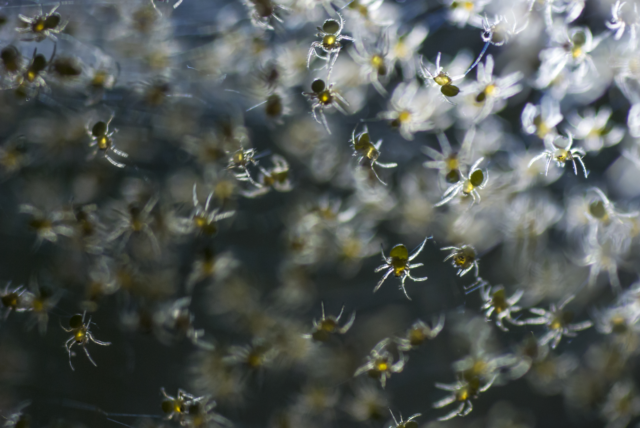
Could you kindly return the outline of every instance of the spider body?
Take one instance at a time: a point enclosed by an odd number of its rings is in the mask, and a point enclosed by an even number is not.
[[[320,321],[313,321],[314,326],[311,334],[305,335],[305,337],[310,337],[314,340],[324,342],[328,341],[331,335],[336,334],[345,334],[352,326],[355,320],[355,311],[351,316],[347,322],[341,327],[339,323],[344,310],[344,306],[337,317],[332,315],[326,316],[324,309],[324,303],[321,304],[322,310],[322,317]]]
[[[359,156],[359,163],[364,166],[368,166],[374,174],[378,181],[386,186],[386,182],[382,181],[375,170],[374,166],[377,165],[383,168],[393,168],[398,165],[395,163],[381,163],[377,161],[380,155],[380,147],[383,141],[381,140],[374,144],[371,142],[369,133],[367,127],[365,126],[364,130],[360,133],[356,135],[354,130],[352,134],[352,138],[350,142],[354,151],[353,156]]]
[[[96,340],[90,330],[91,319],[86,323],[84,322],[85,314],[81,315],[78,314],[71,317],[69,324],[69,329],[62,327],[64,331],[72,333],[72,336],[66,341],[65,346],[69,354],[69,363],[72,370],[75,370],[71,361],[72,353],[71,348],[76,344],[81,346],[91,363],[95,366],[97,365],[90,355],[86,346],[90,342],[103,346],[107,346],[112,343]]]
[[[443,251],[452,251],[444,260],[445,262],[451,258],[453,267],[458,268],[457,276],[463,276],[475,267],[475,276],[477,277],[479,273],[478,258],[475,249],[469,245],[464,245],[460,247],[453,246],[442,248]]]
[[[311,61],[314,56],[328,63],[322,68],[329,67],[329,75],[343,46],[341,40],[355,41],[353,38],[341,34],[344,24],[342,16],[338,13],[338,20],[333,19],[329,19],[325,21],[322,27],[317,27],[319,32],[315,35],[321,39],[312,43],[307,58],[307,68],[309,68]],[[317,53],[316,49],[320,49],[325,52],[328,56],[323,56]]]
[[[368,376],[375,379],[379,379],[383,388],[385,387],[387,379],[394,373],[399,373],[403,370],[407,360],[405,356],[400,351],[399,354],[398,360],[394,362],[394,357],[386,348],[390,343],[390,339],[386,338],[377,344],[371,351],[364,365],[358,368],[354,375],[357,376],[366,372]]]
[[[98,151],[102,152],[105,158],[113,165],[119,168],[124,168],[124,164],[116,161],[109,155],[109,151],[124,158],[128,158],[128,154],[116,148],[112,136],[119,131],[115,129],[109,133],[109,125],[113,119],[113,115],[108,122],[100,121],[94,124],[90,131],[87,125],[87,133],[91,139],[90,146],[95,148],[89,157],[94,158]]]
[[[563,147],[558,146],[555,141],[551,143],[553,147],[549,147],[539,155],[533,158],[529,163],[529,167],[535,162],[545,157],[547,160],[545,171],[545,175],[547,175],[549,167],[552,161],[555,161],[558,167],[564,167],[567,162],[571,162],[573,165],[574,172],[577,176],[578,172],[576,161],[578,161],[583,169],[584,177],[587,178],[588,174],[582,158],[587,154],[582,148],[572,148],[573,140],[573,136],[569,133],[567,140],[567,144]]]
[[[26,34],[27,38],[24,40],[40,42],[47,38],[50,38],[55,41],[57,40],[56,34],[61,33],[65,28],[68,22],[63,22],[60,14],[56,12],[59,5],[55,5],[49,13],[37,15],[31,18],[23,15],[19,15],[19,19],[26,25],[22,27],[15,28],[17,32]]]
[[[418,278],[412,277],[410,273],[411,269],[423,266],[423,263],[413,264],[409,263],[414,260],[423,249],[429,237],[426,237],[417,250],[410,255],[406,246],[400,243],[391,249],[389,257],[386,257],[382,250],[382,258],[385,263],[377,268],[374,272],[379,272],[386,269],[386,273],[374,289],[374,293],[378,290],[386,279],[392,274],[396,277],[401,278],[401,288],[408,299],[411,300],[407,293],[404,284],[407,277],[417,282],[426,281],[428,277]]]
[[[482,189],[485,187],[488,180],[488,173],[478,167],[484,158],[480,158],[472,165],[470,174],[466,176],[460,172],[460,181],[450,186],[445,192],[442,200],[435,205],[436,207],[444,205],[460,194],[465,197],[472,196],[473,202],[475,203],[481,200],[478,189]]]
[[[316,79],[311,86],[312,92],[303,93],[312,103],[312,115],[317,122],[323,124],[328,133],[331,134],[324,111],[327,108],[333,107],[342,113],[346,115],[347,113],[340,103],[348,105],[347,101],[336,91],[333,88],[333,84],[330,84],[327,88],[325,81],[321,79]]]
[[[255,158],[256,154],[256,150],[252,148],[248,149],[245,149],[241,146],[239,150],[235,151],[232,155],[227,166],[227,170],[238,169],[242,171],[234,174],[239,181],[248,181],[256,187],[261,188],[262,186],[253,179],[247,167],[251,164],[255,166],[257,162]]]

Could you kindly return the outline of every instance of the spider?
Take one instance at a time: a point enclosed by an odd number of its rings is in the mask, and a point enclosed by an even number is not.
[[[409,351],[414,349],[424,343],[427,339],[432,340],[441,332],[444,326],[445,317],[442,313],[440,316],[432,321],[433,328],[431,327],[421,320],[416,321],[405,334],[405,337],[395,339],[398,344],[398,349],[402,351]]]
[[[352,326],[355,320],[355,313],[354,311],[348,321],[341,327],[339,326],[339,322],[344,310],[344,305],[342,308],[338,316],[325,316],[324,305],[325,304],[321,303],[322,313],[322,317],[320,321],[313,321],[313,332],[304,336],[306,337],[310,337],[317,341],[325,342],[329,339],[330,335],[335,333],[340,334],[345,334]]]
[[[248,164],[257,165],[257,162],[255,158],[256,154],[256,150],[252,148],[246,150],[240,145],[240,149],[234,152],[229,161],[227,168],[227,170],[240,169],[243,171],[233,175],[240,181],[248,181],[256,187],[261,188],[262,186],[253,179],[248,169]]]
[[[46,87],[46,82],[43,77],[46,73],[46,69],[53,59],[56,52],[56,48],[54,45],[53,53],[48,63],[45,56],[41,54],[37,54],[37,49],[35,49],[31,60],[20,76],[16,78],[15,83],[17,84],[16,88],[16,95],[25,98],[29,98],[32,94],[33,90],[42,87]]]
[[[434,205],[437,207],[444,205],[450,201],[460,193],[465,197],[471,195],[474,203],[479,202],[481,199],[477,189],[482,189],[485,187],[488,180],[488,173],[478,168],[479,164],[484,160],[483,156],[472,165],[468,178],[464,176],[464,174],[460,173],[461,179],[458,183],[451,185],[445,192],[441,201]]]
[[[553,147],[546,150],[539,155],[533,158],[529,163],[529,167],[539,159],[546,158],[547,160],[545,171],[545,175],[547,175],[550,164],[552,160],[555,160],[558,167],[564,167],[567,161],[572,161],[574,172],[577,176],[578,172],[576,162],[577,159],[583,170],[585,178],[587,178],[588,173],[582,159],[587,154],[582,148],[571,148],[573,143],[573,135],[568,133],[567,143],[564,148],[556,145],[555,140],[551,143]]]
[[[382,251],[382,257],[385,263],[377,268],[376,268],[375,272],[379,272],[386,269],[387,271],[383,277],[378,283],[374,289],[374,293],[380,288],[383,283],[392,273],[397,277],[402,277],[401,282],[401,287],[406,297],[411,300],[406,291],[404,283],[407,277],[418,282],[427,280],[427,277],[419,278],[411,277],[410,270],[424,265],[422,263],[414,264],[409,263],[417,257],[423,249],[427,241],[431,237],[427,237],[415,251],[410,256],[406,246],[402,244],[398,244],[391,249],[389,257],[385,257],[383,248]]]
[[[363,373],[367,372],[370,377],[375,378],[379,378],[382,386],[384,388],[386,384],[386,380],[390,377],[392,373],[400,373],[403,369],[406,363],[406,359],[402,352],[399,352],[399,359],[394,364],[393,360],[393,356],[386,348],[390,342],[390,338],[385,338],[372,349],[365,364],[358,368],[354,375],[357,376]]]
[[[112,231],[107,238],[107,242],[112,243],[120,239],[121,241],[117,248],[117,251],[122,251],[133,234],[144,234],[149,240],[155,253],[159,255],[161,252],[160,246],[151,226],[154,220],[152,213],[159,199],[155,196],[150,198],[144,206],[136,202],[129,203],[124,210],[120,208],[113,209],[117,214],[117,218]]]
[[[435,408],[442,408],[456,401],[460,403],[451,413],[437,419],[443,421],[451,419],[457,416],[463,417],[468,415],[473,409],[472,399],[476,399],[481,392],[484,392],[490,388],[493,382],[493,379],[483,385],[479,377],[474,377],[466,381],[462,375],[456,383],[450,384],[446,384],[436,383],[435,386],[441,390],[450,391],[450,395],[438,401],[431,406]]]
[[[279,155],[275,155],[271,157],[273,165],[270,169],[259,167],[260,171],[258,182],[261,183],[262,187],[248,192],[242,192],[243,196],[250,198],[258,197],[267,193],[272,189],[282,192],[287,192],[293,189],[290,178],[288,161]]]
[[[438,52],[435,63],[436,69],[435,73],[432,73],[428,68],[424,66],[422,56],[420,59],[420,73],[425,81],[433,80],[436,84],[440,86],[440,92],[446,97],[454,97],[459,94],[460,90],[457,86],[453,85],[454,81],[462,79],[467,74],[452,77],[447,74],[440,65],[441,56],[441,52]]]
[[[448,139],[444,133],[438,133],[437,138],[441,148],[442,152],[440,153],[428,146],[423,147],[424,153],[433,159],[422,164],[427,168],[437,169],[440,175],[447,184],[455,184],[459,182],[461,178],[461,174],[460,170],[461,164],[468,162],[471,153],[471,148],[475,134],[475,128],[471,128],[465,135],[462,145],[459,151],[453,151]]]
[[[574,317],[574,312],[564,309],[566,305],[574,299],[576,295],[571,295],[557,306],[552,302],[549,311],[538,308],[530,308],[529,311],[539,316],[538,318],[534,318],[523,320],[522,324],[538,325],[543,324],[547,326],[548,331],[539,341],[540,345],[545,345],[551,342],[551,348],[554,349],[558,346],[563,336],[572,338],[577,336],[577,332],[587,329],[594,324],[590,321],[586,321],[571,324]]]
[[[395,428],[416,428],[418,427],[418,423],[413,420],[423,415],[418,413],[411,416],[405,421],[403,419],[401,413],[400,416],[400,420],[398,421],[390,410],[391,415],[395,424]]]
[[[231,211],[220,213],[218,208],[210,210],[210,205],[214,192],[210,192],[203,207],[200,203],[197,194],[197,184],[193,185],[193,210],[191,214],[188,218],[178,219],[177,230],[182,233],[190,233],[194,231],[205,236],[210,237],[214,236],[218,232],[217,221],[226,219],[234,215],[236,211]]]
[[[355,129],[352,133],[352,138],[350,142],[354,151],[353,156],[360,156],[358,160],[359,163],[364,166],[368,166],[381,184],[386,185],[386,183],[380,179],[374,167],[376,164],[382,168],[393,168],[398,165],[395,163],[382,163],[378,162],[382,140],[380,140],[374,144],[371,143],[369,132],[367,126],[365,125],[364,130],[356,136]]]
[[[22,63],[22,56],[20,52],[15,46],[10,45],[0,50],[0,58],[2,62],[3,67],[8,74],[12,75],[17,73],[20,71]]]
[[[88,124],[86,128],[87,133],[91,139],[90,146],[94,148],[89,157],[93,159],[100,150],[103,153],[105,158],[113,165],[119,168],[124,168],[125,164],[116,161],[108,155],[110,151],[123,158],[128,158],[128,154],[116,148],[112,138],[114,134],[118,132],[118,129],[109,132],[109,126],[114,117],[112,115],[108,122],[100,121],[94,124],[90,130]]]
[[[59,34],[64,30],[68,22],[63,22],[60,14],[56,13],[56,11],[60,5],[60,3],[52,8],[50,12],[46,14],[42,13],[31,18],[22,15],[18,15],[19,19],[28,25],[24,27],[19,27],[15,30],[20,33],[26,33],[31,36],[24,40],[40,42],[48,37],[55,41],[58,39],[54,34]]]
[[[307,59],[307,68],[310,67],[311,60],[314,56],[328,63],[323,68],[329,66],[329,77],[342,47],[341,40],[355,41],[352,37],[346,36],[341,34],[344,25],[344,21],[341,15],[337,13],[339,20],[331,19],[325,20],[322,27],[316,27],[320,31],[316,35],[316,37],[322,37],[321,41],[312,42]],[[326,57],[318,54],[316,50],[318,47],[328,54]],[[333,54],[333,60],[330,59]]]
[[[461,277],[475,267],[475,276],[478,277],[479,271],[478,258],[475,249],[470,245],[463,245],[460,247],[453,246],[449,247],[445,247],[440,250],[445,251],[452,251],[444,260],[445,261],[452,259],[452,264],[454,268],[458,268],[457,275]]]
[[[6,286],[4,292],[0,294],[0,302],[5,309],[6,307],[6,312],[4,316],[5,321],[11,312],[24,312],[30,310],[29,302],[32,298],[31,293],[22,285],[12,289],[10,289],[10,281]]]
[[[520,310],[521,308],[515,305],[521,298],[524,294],[524,290],[518,290],[514,295],[507,299],[504,288],[501,286],[492,287],[484,284],[481,291],[482,300],[485,302],[481,309],[485,311],[485,317],[488,321],[494,312],[496,313],[496,324],[502,331],[508,331],[503,322],[505,319],[515,325],[523,325],[523,323],[515,320],[511,317],[512,313]]]
[[[174,397],[167,394],[164,388],[161,388],[161,392],[165,399],[163,401],[161,406],[162,410],[166,415],[166,419],[170,420],[177,416],[181,420],[186,417],[189,413],[191,406],[205,399],[207,397],[196,397],[188,393],[181,389],[178,389],[177,397]]]
[[[71,350],[72,346],[75,344],[81,345],[85,353],[92,364],[97,367],[97,365],[90,355],[86,347],[87,343],[90,341],[98,345],[107,346],[111,344],[110,342],[103,342],[95,339],[89,330],[91,322],[91,317],[86,324],[84,320],[86,312],[81,315],[78,314],[71,317],[69,324],[69,329],[62,327],[64,331],[73,333],[73,335],[66,341],[65,346],[69,354],[69,363],[71,368],[75,371],[71,359],[72,355],[74,355]]]
[[[340,104],[340,102],[349,105],[347,101],[336,91],[332,89],[334,84],[330,84],[327,88],[325,81],[321,79],[317,79],[312,82],[311,86],[312,92],[303,93],[303,95],[313,102],[312,109],[313,116],[316,122],[323,124],[328,133],[331,134],[326,118],[324,114],[324,109],[330,107],[335,107],[337,110],[346,115],[348,114],[344,108]],[[315,110],[318,110],[322,121],[319,120]]]

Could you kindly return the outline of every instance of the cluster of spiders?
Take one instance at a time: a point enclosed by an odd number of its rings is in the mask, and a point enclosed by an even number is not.
[[[326,62],[326,63],[320,70],[328,68],[327,79],[315,79],[311,86],[312,92],[305,92],[302,94],[312,102],[312,113],[315,120],[323,125],[329,134],[331,133],[324,112],[325,109],[334,108],[344,114],[347,114],[345,107],[349,105],[347,102],[334,87],[334,84],[330,82],[331,74],[336,61],[343,46],[342,41],[355,41],[352,37],[342,34],[344,23],[342,15],[336,12],[339,19],[328,19],[323,23],[322,27],[317,27],[319,31],[316,36],[322,39],[312,43],[307,58],[307,68],[309,68],[314,57]],[[326,57],[317,53],[317,48],[326,53]]]

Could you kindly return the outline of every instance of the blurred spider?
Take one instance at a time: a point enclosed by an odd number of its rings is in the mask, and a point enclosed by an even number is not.
[[[628,213],[622,213],[617,211],[614,205],[600,189],[596,187],[593,187],[587,190],[594,192],[598,197],[588,204],[588,213],[592,218],[598,222],[601,222],[608,225],[613,219],[621,223],[626,219],[637,217],[640,213],[636,211]]]
[[[371,351],[365,364],[358,368],[354,375],[354,376],[358,376],[363,373],[367,372],[370,377],[379,379],[383,388],[386,386],[386,380],[390,377],[392,373],[400,373],[404,368],[406,361],[406,357],[399,351],[399,360],[393,363],[393,356],[386,348],[390,342],[390,338],[385,338],[376,345]]]
[[[177,228],[179,232],[184,234],[191,233],[195,231],[200,234],[210,237],[216,235],[218,230],[217,221],[226,219],[234,215],[236,211],[231,211],[219,213],[220,208],[210,209],[210,205],[214,192],[210,192],[203,207],[200,203],[197,194],[197,184],[194,184],[192,197],[194,209],[188,218],[177,219]]]
[[[493,382],[493,379],[482,386],[479,376],[466,380],[461,375],[460,378],[456,383],[450,384],[446,384],[436,383],[435,386],[441,390],[450,391],[450,395],[438,401],[431,406],[435,408],[442,408],[454,402],[459,402],[458,407],[445,416],[438,418],[439,422],[451,419],[457,416],[463,417],[468,415],[473,409],[472,399],[476,399],[481,392],[484,392],[490,388]]]
[[[19,72],[21,68],[22,64],[22,56],[19,50],[13,45],[9,45],[4,48],[0,52],[0,57],[4,69],[9,75],[13,75]]]
[[[15,84],[17,84],[15,88],[17,96],[27,99],[33,96],[34,91],[40,88],[45,88],[47,84],[43,76],[46,75],[46,69],[49,63],[51,63],[56,52],[55,45],[54,48],[53,53],[48,63],[45,56],[41,54],[37,54],[37,49],[35,49],[31,60],[20,76],[15,79]]]
[[[472,65],[466,70],[464,74],[456,76],[450,76],[448,73],[444,72],[440,64],[441,56],[441,52],[438,52],[435,64],[436,69],[433,74],[423,63],[423,57],[420,57],[420,61],[419,72],[427,84],[431,81],[440,86],[440,91],[447,101],[451,103],[449,99],[458,95],[460,91],[459,87],[454,85],[453,83],[464,78],[479,62],[483,56],[489,43],[485,43],[485,47]]]
[[[63,22],[60,14],[56,13],[56,11],[60,5],[60,3],[52,8],[50,12],[46,14],[42,13],[31,18],[25,16],[20,14],[18,16],[20,20],[24,22],[28,26],[15,28],[17,32],[26,34],[29,36],[23,40],[40,42],[48,37],[55,41],[58,39],[54,34],[59,34],[64,30],[68,22]]]
[[[461,165],[469,161],[471,147],[475,134],[475,128],[470,128],[465,135],[461,148],[457,152],[452,150],[449,140],[444,133],[438,133],[437,138],[443,153],[440,153],[428,146],[423,147],[424,153],[433,159],[422,164],[427,168],[437,169],[440,175],[447,184],[455,184],[459,182],[461,178],[461,173],[460,169]]]
[[[31,419],[29,415],[24,413],[24,409],[32,403],[29,401],[24,401],[18,405],[18,407],[9,414],[8,417],[2,416],[6,421],[3,426],[5,428],[30,428]]]
[[[324,108],[334,107],[343,114],[347,115],[348,114],[344,108],[339,104],[342,103],[349,105],[347,102],[337,91],[333,90],[334,84],[330,84],[327,88],[325,81],[321,79],[317,79],[312,82],[311,86],[312,92],[303,93],[303,95],[313,102],[312,109],[313,116],[316,122],[323,124],[328,133],[331,134],[324,112]],[[319,110],[319,115],[322,121],[319,120],[315,110]]]
[[[344,305],[342,308],[338,316],[325,316],[324,305],[322,301],[321,305],[322,311],[322,317],[319,322],[315,320],[313,322],[313,332],[304,336],[309,337],[317,341],[325,342],[329,340],[330,335],[335,333],[340,334],[344,334],[352,327],[356,316],[354,311],[348,321],[341,327],[339,326],[339,322],[344,310]]]
[[[270,157],[273,164],[272,168],[266,169],[259,166],[260,172],[258,182],[261,183],[262,187],[248,192],[242,192],[243,196],[250,198],[253,198],[267,193],[272,189],[282,192],[287,192],[292,190],[293,186],[292,186],[289,174],[289,165],[285,158],[277,154]]]
[[[432,321],[433,328],[429,326],[421,320],[417,321],[412,325],[403,338],[396,338],[396,342],[398,343],[398,349],[402,351],[409,351],[419,346],[428,339],[430,340],[435,338],[442,330],[444,326],[445,317],[442,313],[440,316]]]
[[[515,320],[511,317],[512,313],[522,309],[515,305],[521,298],[524,294],[524,290],[519,290],[511,297],[507,299],[504,287],[500,286],[492,287],[485,283],[481,290],[481,295],[484,302],[481,310],[485,311],[485,317],[488,321],[492,314],[496,312],[496,324],[502,331],[509,331],[504,325],[504,319],[515,325],[522,325],[525,323]]]
[[[120,250],[124,249],[132,234],[141,232],[145,234],[150,241],[153,248],[156,254],[160,254],[160,247],[156,237],[151,227],[153,220],[152,212],[158,201],[158,197],[151,197],[141,209],[138,203],[131,203],[127,205],[126,211],[116,208],[115,210],[119,217],[114,224],[113,229],[106,241],[113,242],[121,238],[123,239],[119,247]]]
[[[400,420],[398,421],[390,410],[389,410],[396,426],[392,428],[418,428],[418,423],[413,420],[421,416],[421,414],[415,414],[411,416],[405,421],[403,419],[401,413],[400,416]]]
[[[473,246],[469,245],[463,245],[460,247],[453,246],[449,247],[445,247],[440,250],[445,251],[452,251],[444,260],[445,261],[452,259],[452,264],[454,268],[458,268],[457,275],[461,277],[463,276],[475,267],[475,276],[478,277],[479,273],[479,268],[477,255]]]
[[[0,295],[0,302],[6,310],[4,317],[5,321],[11,312],[24,312],[30,309],[28,302],[31,300],[30,291],[29,293],[23,285],[10,289],[10,281],[6,286],[4,291]]]
[[[74,334],[66,341],[65,346],[69,354],[69,363],[72,370],[76,371],[71,361],[71,357],[74,355],[71,350],[72,346],[75,344],[81,345],[85,353],[92,364],[97,367],[97,365],[90,355],[86,347],[87,343],[90,341],[98,345],[107,346],[111,344],[110,342],[103,342],[95,339],[89,330],[91,322],[91,317],[87,323],[84,322],[86,312],[79,316],[79,314],[72,316],[69,322],[69,329],[62,327],[64,331]]]
[[[578,172],[576,162],[577,159],[583,170],[585,178],[587,178],[588,173],[582,159],[587,153],[581,148],[571,148],[573,141],[573,135],[568,133],[567,143],[564,148],[556,145],[555,139],[551,142],[552,146],[539,155],[533,158],[529,163],[529,167],[539,159],[546,158],[547,160],[545,171],[545,175],[547,175],[550,164],[552,160],[555,160],[558,167],[564,167],[567,161],[572,161],[574,172],[577,176]]]
[[[368,166],[381,184],[386,185],[386,183],[382,180],[380,178],[375,170],[374,166],[377,165],[382,168],[392,168],[397,167],[397,163],[382,163],[378,162],[382,140],[380,140],[374,144],[371,143],[369,132],[367,126],[365,125],[364,130],[356,136],[355,131],[355,127],[352,133],[352,138],[350,142],[354,151],[353,156],[360,156],[358,162],[363,166]]]
[[[440,65],[441,56],[441,52],[438,52],[435,64],[436,69],[433,74],[428,68],[424,66],[422,56],[420,59],[420,66],[419,71],[425,81],[429,81],[431,80],[440,86],[440,92],[447,98],[457,96],[461,90],[457,86],[453,85],[454,81],[462,79],[465,75],[456,76],[452,77],[447,74]]]
[[[74,232],[73,228],[66,224],[66,221],[73,220],[73,216],[63,211],[46,211],[29,204],[22,204],[19,208],[20,213],[29,214],[31,217],[28,223],[29,228],[35,233],[37,237],[34,245],[36,249],[46,240],[53,243],[57,242],[59,236],[63,236],[72,237]]]
[[[537,318],[528,319],[521,322],[524,324],[529,324],[538,325],[542,324],[546,325],[549,330],[539,341],[542,346],[551,342],[551,348],[555,349],[560,342],[563,336],[570,337],[577,337],[577,332],[587,329],[594,324],[590,321],[584,321],[580,323],[570,324],[574,317],[574,313],[571,311],[564,310],[565,306],[575,298],[575,295],[571,295],[557,306],[552,302],[549,311],[538,308],[530,308],[529,311],[540,316]]]
[[[270,21],[272,19],[282,24],[282,18],[276,13],[281,10],[288,10],[287,8],[270,0],[243,0],[243,2],[249,11],[252,24],[257,27],[268,30],[273,30],[274,28]]]
[[[176,417],[182,420],[189,412],[191,406],[205,399],[207,397],[196,397],[188,393],[181,389],[178,389],[177,397],[174,397],[167,394],[164,388],[161,388],[161,394],[166,398],[162,402],[161,407],[166,416],[166,419],[171,420]]]
[[[128,158],[128,154],[116,148],[112,136],[119,131],[116,129],[110,132],[109,131],[109,126],[114,117],[112,115],[108,121],[109,122],[99,121],[90,129],[87,123],[86,129],[87,133],[91,139],[90,146],[94,148],[88,158],[94,158],[99,151],[101,151],[106,159],[113,165],[119,168],[124,168],[125,164],[116,161],[108,155],[110,151],[124,158]]]
[[[450,201],[460,193],[466,197],[471,195],[474,203],[480,202],[480,196],[477,189],[482,189],[485,187],[488,180],[488,173],[478,168],[479,164],[484,160],[483,156],[472,165],[468,178],[461,173],[461,180],[457,183],[450,186],[445,192],[441,201],[434,205],[436,207],[442,206]]]
[[[252,148],[244,149],[241,145],[239,150],[235,151],[229,160],[227,170],[238,169],[243,171],[233,175],[240,181],[248,181],[258,188],[263,187],[253,179],[248,169],[248,164],[257,165],[257,162],[255,158],[256,154],[256,150]]]
[[[402,244],[398,244],[391,249],[389,257],[385,257],[383,247],[382,250],[382,258],[385,263],[377,268],[374,272],[379,272],[386,269],[386,273],[374,289],[374,293],[378,290],[386,279],[393,273],[397,277],[401,277],[401,287],[406,297],[411,300],[406,291],[404,283],[407,277],[418,282],[427,280],[427,277],[419,278],[411,277],[410,270],[424,265],[422,263],[414,264],[410,264],[420,253],[423,249],[427,241],[431,237],[427,237],[415,251],[410,256],[406,246]]]
[[[339,53],[342,48],[341,40],[355,41],[352,37],[346,36],[341,34],[344,25],[344,21],[341,15],[337,13],[339,20],[331,19],[327,19],[323,24],[322,28],[318,27],[319,33],[316,34],[317,37],[322,37],[321,41],[312,42],[307,59],[307,68],[310,67],[311,60],[314,56],[328,63],[322,68],[329,67],[329,77],[339,54]],[[319,55],[315,49],[320,48],[327,53],[327,56]],[[333,54],[333,60],[330,59]]]

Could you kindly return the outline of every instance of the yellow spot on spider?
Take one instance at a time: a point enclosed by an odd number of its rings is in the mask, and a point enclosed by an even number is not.
[[[575,59],[576,59],[583,55],[583,52],[581,48],[582,47],[576,46],[571,50],[572,57]]]
[[[331,100],[331,96],[329,92],[327,91],[323,91],[319,96],[319,101],[324,104],[326,104],[330,102]]]
[[[336,42],[336,36],[334,35],[325,35],[323,39],[323,45],[328,46],[333,46]]]
[[[45,28],[45,21],[43,20],[38,20],[33,29],[36,32],[42,32]]]
[[[384,59],[379,55],[373,55],[371,59],[371,63],[376,69],[381,67],[384,63]]]
[[[464,183],[462,192],[467,195],[471,193],[474,189],[475,186],[468,180]],[[456,264],[458,264],[458,257],[456,257]],[[464,256],[461,257],[464,258]]]
[[[491,84],[487,85],[484,91],[487,96],[491,96],[495,94],[497,91],[497,89],[495,85],[494,84]]]
[[[445,74],[441,73],[435,77],[434,80],[437,84],[441,86],[450,85],[452,82],[451,78]]]
[[[85,329],[79,329],[74,335],[75,341],[79,343],[80,342],[82,342],[85,338],[85,334],[87,333],[83,330]]]
[[[387,362],[381,361],[383,362],[378,362],[376,365],[376,369],[381,372],[387,371],[389,368],[389,366]]]
[[[411,117],[411,113],[408,111],[405,110],[401,112],[398,117],[398,121],[402,123],[407,122],[409,121]]]

